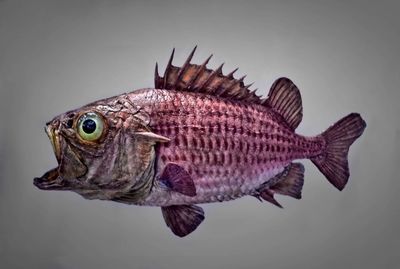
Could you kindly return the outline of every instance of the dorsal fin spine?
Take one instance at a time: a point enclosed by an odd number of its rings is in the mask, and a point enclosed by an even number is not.
[[[233,75],[239,68],[237,68],[235,69],[228,74],[226,76],[233,79],[234,78]]]
[[[226,92],[230,92],[228,91],[238,82],[235,80],[231,80],[233,81],[229,84],[228,85],[228,86],[219,93],[220,96],[226,93]]]
[[[223,62],[217,69],[212,71],[208,78],[198,87],[201,88],[206,88],[207,86],[213,78],[217,75],[222,71],[222,68],[224,64]]]
[[[224,81],[222,78],[215,86],[215,90],[213,94],[217,96],[220,96],[221,86],[224,82]]]
[[[174,47],[173,49],[170,57],[166,68],[164,73],[163,84],[163,88],[166,88],[167,86],[168,75],[170,70],[172,66],[172,62],[174,57],[175,49]]]
[[[213,56],[213,54],[211,54],[201,65],[198,69],[194,76],[188,81],[188,85],[196,84],[195,83],[195,82],[199,76],[199,74],[205,70],[206,68],[206,66],[210,60]]]
[[[160,78],[158,70],[158,64],[156,61],[154,76],[154,80],[155,88],[159,88],[160,85],[159,84]]]
[[[243,82],[243,81],[247,76],[248,75],[244,75],[236,82],[240,82],[238,83],[242,82]]]
[[[249,89],[249,87],[250,87],[255,83],[253,82],[244,86],[246,87],[244,88]]]
[[[252,95],[256,95],[255,94],[258,89],[257,87],[256,89],[252,90],[251,93]]]
[[[189,66],[191,59],[192,59],[195,52],[197,48],[197,46],[195,46],[191,53],[189,55],[181,69],[179,71],[176,79],[174,84],[176,88],[176,83],[179,82],[183,75],[186,71]]]
[[[177,67],[172,65],[175,49],[173,49],[164,73],[164,77],[160,77],[157,64],[154,75],[155,77],[155,87],[160,89],[182,91],[187,91],[196,92],[209,95],[219,96],[223,98],[240,101],[248,103],[261,104],[262,102],[261,98],[253,92],[249,90],[250,84],[245,86],[243,82],[245,76],[239,79],[234,79],[233,74],[238,70],[237,68],[227,75],[222,74],[222,65],[215,70],[209,70],[206,66],[212,55],[201,65],[190,64],[190,62],[196,50],[197,45],[192,51],[181,67]]]

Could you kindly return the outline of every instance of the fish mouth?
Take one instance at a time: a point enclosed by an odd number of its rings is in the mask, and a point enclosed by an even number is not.
[[[58,166],[46,172],[43,176],[34,178],[33,184],[40,189],[45,190],[70,190],[77,187],[77,184],[73,182],[87,173],[88,169],[78,152],[66,141],[66,137],[62,135],[59,128],[60,124],[59,120],[54,120],[46,124],[45,131],[52,145],[55,156],[57,160]]]
[[[65,187],[66,182],[61,179],[59,171],[59,166],[52,169],[45,173],[43,176],[34,178],[33,184],[40,189],[45,190],[64,190],[66,186]],[[45,131],[50,141],[58,163],[59,165],[61,161],[61,148],[59,136],[58,131],[51,123],[48,123],[45,128]]]
[[[57,130],[50,124],[45,127],[45,131],[51,143],[58,163],[60,163],[61,159],[61,149],[59,135]]]

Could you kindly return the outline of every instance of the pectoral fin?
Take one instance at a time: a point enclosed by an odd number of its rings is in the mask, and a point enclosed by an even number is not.
[[[204,212],[202,208],[198,206],[194,205],[172,205],[174,206],[161,207],[162,213],[165,221],[167,225],[172,231],[176,235],[180,237],[184,237],[194,231],[200,224],[204,219]]]
[[[171,190],[191,197],[196,195],[196,189],[192,178],[188,172],[182,167],[177,164],[173,163],[168,163],[165,167],[159,179],[163,183]]]

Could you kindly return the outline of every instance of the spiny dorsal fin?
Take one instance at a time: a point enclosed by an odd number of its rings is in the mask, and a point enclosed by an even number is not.
[[[197,47],[197,45],[192,51],[184,63],[182,67],[177,67],[172,65],[172,62],[175,50],[173,50],[167,66],[164,73],[164,77],[160,77],[158,73],[158,66],[156,63],[154,82],[155,80],[155,88],[160,89],[197,92],[221,97],[253,103],[261,104],[262,101],[260,97],[255,94],[255,91],[250,91],[249,88],[252,84],[245,86],[243,82],[244,76],[240,79],[235,79],[232,74],[238,69],[236,69],[227,75],[223,75],[222,70],[223,64],[219,66],[216,70],[209,70],[206,66],[212,56],[212,55],[204,62],[200,65],[191,64],[190,62]]]
[[[263,105],[269,106],[282,116],[291,128],[295,130],[301,121],[302,119],[302,102],[300,93],[296,85],[289,79],[284,77],[276,80],[271,87],[269,94],[267,99],[263,101]]]

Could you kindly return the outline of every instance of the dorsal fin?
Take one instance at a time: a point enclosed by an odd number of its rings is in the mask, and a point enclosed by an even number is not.
[[[237,100],[240,100],[245,102],[261,104],[262,102],[261,98],[255,94],[255,91],[250,91],[249,89],[250,85],[245,86],[243,82],[244,77],[237,79],[233,78],[233,73],[238,69],[236,69],[227,75],[223,75],[222,70],[223,64],[219,66],[216,70],[209,70],[206,66],[212,55],[201,65],[191,64],[190,62],[197,47],[197,45],[192,51],[184,63],[182,67],[177,67],[172,65],[172,62],[175,50],[173,50],[167,66],[164,73],[164,77],[160,77],[158,73],[158,66],[156,63],[154,82],[155,80],[155,89],[161,89],[196,92]]]
[[[271,87],[269,94],[267,99],[263,101],[263,105],[270,107],[282,116],[290,127],[295,130],[301,121],[302,119],[302,102],[300,93],[296,85],[288,78],[283,77],[276,80]]]

